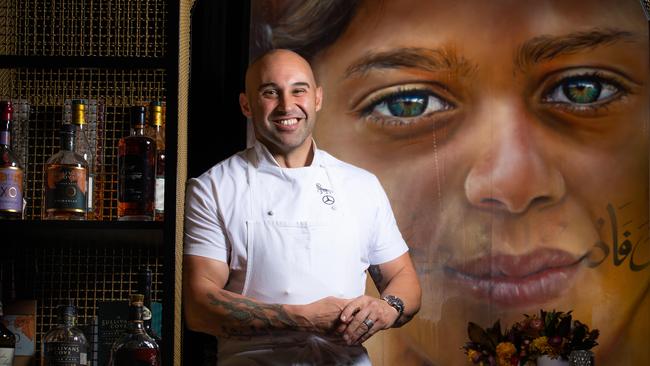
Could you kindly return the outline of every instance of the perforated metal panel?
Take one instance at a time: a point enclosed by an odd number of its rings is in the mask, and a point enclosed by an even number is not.
[[[33,247],[22,249],[14,254],[13,264],[16,275],[16,286],[29,291],[37,301],[37,357],[39,357],[40,343],[44,334],[56,324],[56,309],[58,305],[65,304],[70,300],[76,305],[79,314],[78,323],[82,325],[90,324],[97,315],[97,304],[102,301],[123,300],[128,299],[129,294],[137,292],[137,272],[146,265],[152,270],[152,300],[162,301],[162,253],[158,247],[114,248],[53,247]]]
[[[12,69],[0,74],[12,76],[4,80],[10,85],[10,98],[19,98],[28,100],[31,106],[28,125],[28,136],[27,183],[25,194],[28,201],[24,216],[28,219],[40,219],[44,197],[43,186],[45,177],[44,169],[47,159],[59,150],[58,131],[64,120],[64,103],[66,99],[76,99],[81,98],[98,100],[98,145],[99,149],[95,190],[104,192],[96,203],[99,220],[116,220],[117,190],[117,146],[119,139],[129,133],[128,107],[150,100],[163,100],[165,96],[165,70],[134,70],[88,69]]]
[[[40,55],[53,56],[112,56],[161,57],[166,55],[167,42],[165,28],[167,20],[167,0],[2,0],[0,4],[0,54],[26,56]]]

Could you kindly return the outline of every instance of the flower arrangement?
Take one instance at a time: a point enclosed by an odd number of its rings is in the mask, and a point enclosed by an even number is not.
[[[560,358],[567,360],[570,353],[575,350],[589,350],[598,344],[596,340],[600,332],[596,329],[590,331],[588,326],[577,320],[572,320],[571,312],[549,311],[540,310],[539,315],[524,315],[525,319],[517,323],[502,333],[499,319],[492,327],[484,329],[471,321],[468,325],[468,335],[470,340],[462,348],[471,363],[483,366],[519,366],[534,362],[538,357],[545,355],[555,359]]]

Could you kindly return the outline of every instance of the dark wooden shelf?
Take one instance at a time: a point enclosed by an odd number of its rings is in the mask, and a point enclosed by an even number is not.
[[[42,246],[80,246],[84,247],[95,246],[126,247],[133,246],[147,247],[163,245],[164,222],[151,222],[99,221],[53,221],[25,220],[23,221],[0,221],[0,231],[10,243],[16,246],[26,245],[35,247]]]
[[[163,69],[168,67],[168,59],[165,57],[121,57],[99,56],[28,56],[4,55],[0,57],[0,68],[102,68],[125,69]]]

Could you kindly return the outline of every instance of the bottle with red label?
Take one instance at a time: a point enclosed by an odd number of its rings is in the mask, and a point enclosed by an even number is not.
[[[11,220],[18,220],[22,219],[23,209],[23,192],[24,170],[23,166],[15,154],[11,151],[11,142],[10,129],[13,118],[13,110],[12,103],[8,101],[0,101],[0,219]]]
[[[109,366],[161,366],[161,357],[160,350],[154,339],[147,334],[144,324],[143,315],[144,311],[143,307],[144,295],[140,294],[134,294],[130,296],[129,315],[129,321],[127,330],[121,337],[117,339],[112,348],[109,362]]]
[[[88,164],[84,158],[75,152],[75,126],[68,124],[63,124],[60,131],[60,151],[51,157],[46,163],[45,200],[43,215],[43,219],[50,220],[86,220],[87,214]]]

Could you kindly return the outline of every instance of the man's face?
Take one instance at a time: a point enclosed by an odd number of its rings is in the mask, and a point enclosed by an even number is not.
[[[601,330],[599,353],[609,351],[648,288],[650,249],[648,238],[648,28],[638,1],[441,1],[405,0],[363,3],[345,33],[314,60],[314,69],[325,91],[326,103],[315,136],[319,144],[336,156],[377,173],[389,195],[401,230],[409,246],[423,285],[423,306],[414,324],[407,327],[412,339],[433,360],[451,359],[440,364],[458,364],[464,355],[458,349],[465,341],[468,320],[487,326],[499,317],[507,325],[541,309],[574,310],[575,317]]]
[[[295,54],[287,51],[278,51],[264,57],[255,64],[247,75],[246,95],[242,94],[240,98],[243,113],[253,121],[256,138],[266,145],[272,153],[288,153],[305,144],[311,144],[311,135],[316,117],[316,112],[320,110],[322,93],[320,87],[316,86],[312,72],[307,62]]]

